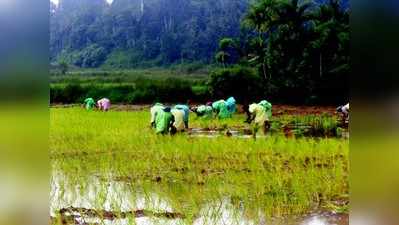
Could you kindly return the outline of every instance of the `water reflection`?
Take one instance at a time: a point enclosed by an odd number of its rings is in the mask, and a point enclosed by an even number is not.
[[[171,201],[166,197],[154,192],[147,193],[136,189],[127,182],[119,181],[105,181],[95,176],[90,177],[74,184],[70,182],[68,177],[58,172],[53,174],[51,182],[50,209],[50,214],[52,218],[60,216],[60,210],[63,211],[62,217],[69,218],[65,224],[95,224],[118,225],[132,224],[145,225],[246,225],[275,225],[279,224],[290,225],[345,225],[349,223],[346,215],[323,214],[321,213],[313,214],[304,219],[285,220],[267,220],[260,214],[259,218],[247,218],[242,207],[234,206],[228,198],[223,199],[205,204],[201,207],[198,214],[190,221],[183,215],[176,212],[172,206]],[[92,213],[97,211],[100,213]]]

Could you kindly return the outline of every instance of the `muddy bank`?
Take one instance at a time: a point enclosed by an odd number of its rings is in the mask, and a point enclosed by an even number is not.
[[[241,225],[342,225],[348,225],[348,214],[326,209],[320,209],[320,204],[315,204],[313,208],[321,210],[311,210],[311,213],[303,215],[287,215],[283,217],[272,217],[266,216],[262,210],[249,215],[246,211],[241,202],[227,196],[216,199],[208,200],[197,206],[199,210],[191,214],[190,209],[185,216],[186,211],[179,212],[174,206],[167,195],[162,194],[155,190],[148,190],[144,193],[140,188],[131,186],[128,182],[110,179],[102,179],[95,176],[88,177],[83,183],[68,184],[68,178],[61,173],[53,174],[51,185],[50,202],[50,214],[51,224],[75,225],[102,224],[124,225],[128,224],[149,225],[169,224],[194,225],[214,225],[218,224]],[[336,204],[345,206],[349,204],[348,200],[342,200]],[[211,176],[212,171],[204,171],[200,172]],[[306,159],[307,163],[311,163],[312,159]]]
[[[184,219],[185,217],[183,214],[174,212],[153,212],[155,211],[141,209],[133,211],[125,211],[119,212],[103,210],[98,210],[94,209],[84,208],[69,207],[67,208],[63,208],[57,211],[59,216],[55,217],[51,217],[53,224],[58,222],[62,224],[86,224],[81,222],[88,218],[95,219],[100,220],[98,221],[105,220],[111,220],[111,221],[119,219],[125,219],[128,217],[138,218],[145,217],[150,217],[170,219]]]
[[[129,218],[136,218],[135,224],[145,225],[168,224],[189,224],[188,222],[184,222],[185,216],[179,213],[167,212],[159,213],[148,210],[139,210],[123,212],[115,212],[111,211],[69,207],[70,208],[64,208],[59,210],[58,215],[54,217],[50,217],[51,224],[56,225],[77,225],[112,224],[119,225],[130,224]],[[349,215],[345,213],[327,212],[315,212],[303,216],[288,218],[267,218],[263,216],[255,221],[241,216],[234,218],[238,215],[231,214],[229,206],[224,203],[218,206],[218,213],[222,213],[222,216],[216,217],[211,213],[202,211],[192,225],[228,224],[253,225],[257,224],[262,225],[345,225],[349,225]],[[154,218],[162,219],[164,221],[159,224],[159,221],[155,222]],[[216,206],[208,206],[212,208]]]
[[[273,116],[290,115],[318,115],[325,114],[332,115],[336,114],[335,109],[336,111],[336,106],[304,106],[282,105],[273,105]],[[149,104],[143,104],[139,105],[135,104],[114,104],[111,106],[111,110],[120,111],[134,111],[147,110],[152,106]],[[55,103],[50,105],[51,108],[61,108],[80,107],[82,104],[59,104]],[[244,113],[242,105],[237,105],[238,111],[241,113]],[[172,104],[166,104],[169,105],[174,105]]]
[[[235,126],[230,129],[220,129],[198,128],[190,128],[187,132],[189,137],[215,138],[224,136],[229,137],[247,139],[260,139],[269,137],[271,135],[283,135],[287,138],[298,138],[302,137],[315,138],[340,138],[349,139],[349,132],[348,128],[344,128],[327,130],[319,130],[314,127],[310,125],[292,125],[290,124],[279,127],[276,127],[267,131],[266,133],[258,132],[255,134],[253,130],[247,127],[242,126],[242,127]]]
[[[111,105],[110,111],[135,111],[150,110],[148,109],[152,106],[150,105],[144,105],[146,104],[141,105],[137,105],[121,104],[117,104],[115,105]],[[52,104],[51,103],[50,108],[67,108],[78,107],[82,107],[82,104]]]

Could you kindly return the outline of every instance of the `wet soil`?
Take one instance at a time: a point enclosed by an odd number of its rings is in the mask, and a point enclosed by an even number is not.
[[[336,106],[304,106],[282,105],[273,105],[273,116],[290,115],[318,115],[325,114],[332,115],[336,114],[335,109],[336,111]],[[111,110],[120,111],[138,111],[151,108],[151,105],[149,104],[134,105],[122,104],[114,104],[111,106]],[[54,103],[49,106],[55,108],[63,108],[78,107],[82,104],[64,104]],[[241,104],[237,106],[239,112],[243,113],[244,111]]]
[[[306,217],[306,219],[301,223],[299,224],[304,225],[349,225],[349,214],[342,213],[326,212],[314,212],[316,213],[312,213]]]
[[[149,109],[152,106],[150,105],[145,105],[147,104],[139,105],[133,105],[121,104],[117,104],[115,105],[111,105],[111,106],[110,110],[115,111],[140,111]],[[50,107],[53,108],[66,108],[79,107],[83,106],[80,104],[51,104]]]
[[[298,106],[292,105],[276,104],[274,105],[273,106],[273,116],[292,115],[319,115],[323,114],[332,115],[336,114],[336,106],[302,106],[300,105]],[[244,114],[244,110],[242,105],[237,105],[238,111],[239,112]]]
[[[342,128],[341,133],[337,133],[336,129],[329,131],[321,130],[323,131],[318,130],[310,125],[286,125],[278,129],[273,129],[269,130],[266,134],[261,134],[259,133],[255,136],[252,130],[248,128],[235,126],[230,129],[220,129],[198,128],[192,128],[188,130],[188,135],[191,137],[197,137],[214,138],[223,136],[248,139],[251,138],[257,139],[258,138],[265,138],[269,135],[280,133],[284,134],[288,138],[300,137],[339,138],[349,138],[349,132],[347,128]]]
[[[67,208],[59,209],[59,217],[50,217],[51,224],[76,225],[92,225],[103,224],[105,220],[111,221],[125,219],[128,217],[141,218],[141,217],[160,218],[170,220],[183,219],[185,218],[184,214],[168,212],[158,213],[147,210],[140,210],[124,212],[116,212],[83,208],[78,208],[71,207]],[[260,223],[264,225],[276,224],[295,225],[349,225],[349,214],[344,213],[316,211],[307,215],[296,218],[273,218],[267,221],[261,221]],[[85,222],[91,219],[95,219],[100,222]]]
[[[141,217],[151,217],[169,219],[184,219],[185,217],[182,213],[168,212],[156,212],[148,210],[144,210],[142,209],[133,211],[121,212],[115,212],[111,211],[101,210],[82,208],[69,207],[67,208],[63,208],[58,211],[59,215],[59,221],[63,224],[78,224],[82,225],[88,223],[82,222],[81,218],[96,218],[102,220],[109,220],[124,219],[128,217],[140,218]],[[52,217],[53,225],[57,219],[57,218]]]

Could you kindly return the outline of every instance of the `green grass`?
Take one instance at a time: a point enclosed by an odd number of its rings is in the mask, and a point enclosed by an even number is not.
[[[106,96],[114,103],[134,104],[145,103],[151,103],[154,101],[177,101],[189,99],[196,101],[202,101],[209,98],[209,94],[208,87],[206,83],[208,75],[199,71],[191,73],[170,69],[139,69],[135,70],[108,71],[96,70],[87,70],[73,71],[65,75],[54,75],[50,76],[50,103],[62,103],[66,104],[77,103],[81,103],[86,97],[99,98]],[[160,95],[163,98],[159,99]]]
[[[69,83],[73,82],[86,83],[134,83],[138,79],[147,79],[156,81],[159,80],[174,79],[178,79],[186,81],[197,82],[201,82],[205,81],[208,77],[208,71],[195,71],[191,72],[177,69],[172,69],[154,68],[152,69],[146,69],[124,70],[111,70],[113,71],[94,69],[90,69],[71,71],[64,75],[58,74],[53,74],[50,78],[50,83],[54,84],[57,83]]]
[[[185,134],[174,136],[157,136],[149,127],[149,111],[125,112],[88,112],[79,108],[51,108],[50,113],[50,157],[54,170],[61,171],[68,176],[69,184],[84,184],[90,176],[96,175],[106,180],[114,179],[129,182],[132,191],[144,189],[167,196],[173,206],[174,211],[183,213],[188,221],[194,220],[202,205],[219,199],[228,198],[237,208],[242,204],[246,216],[256,219],[259,212],[272,216],[302,215],[316,208],[325,210],[336,209],[347,212],[347,204],[336,203],[348,200],[348,155],[349,151],[348,140],[332,138],[286,138],[282,135],[274,135],[264,139],[240,139],[220,137],[214,139],[202,138],[190,138]],[[224,122],[216,121],[207,122],[192,119],[190,127],[201,127],[205,126],[220,127],[243,126],[244,115],[240,115]],[[101,200],[99,195],[99,206]]]

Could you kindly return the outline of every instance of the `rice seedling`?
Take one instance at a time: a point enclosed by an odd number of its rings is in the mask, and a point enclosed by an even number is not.
[[[261,139],[232,138],[223,135],[213,138],[196,138],[184,133],[173,136],[157,136],[149,126],[149,115],[148,111],[118,112],[89,112],[79,108],[51,108],[50,113],[50,155],[53,171],[53,181],[58,180],[56,185],[52,185],[52,192],[56,193],[52,198],[52,202],[57,203],[56,212],[63,208],[72,206],[81,209],[80,214],[88,213],[87,209],[94,209],[103,217],[111,216],[115,219],[125,219],[129,216],[132,221],[139,215],[158,218],[161,224],[167,224],[162,219],[174,219],[184,224],[199,224],[207,220],[219,221],[221,215],[238,220],[227,224],[258,224],[262,218],[274,218],[303,215],[316,210],[333,210],[344,213],[348,212],[348,158],[349,148],[347,139],[329,138],[286,138],[282,131]],[[334,118],[318,117],[278,117],[273,119],[272,130],[287,124],[297,123],[306,124],[316,124],[317,129],[332,130],[336,125]],[[190,126],[195,128],[218,129],[235,129],[243,127],[244,115],[236,115],[231,119],[223,121],[214,120],[208,121],[192,118]],[[53,224],[60,224],[61,214],[54,214]]]

